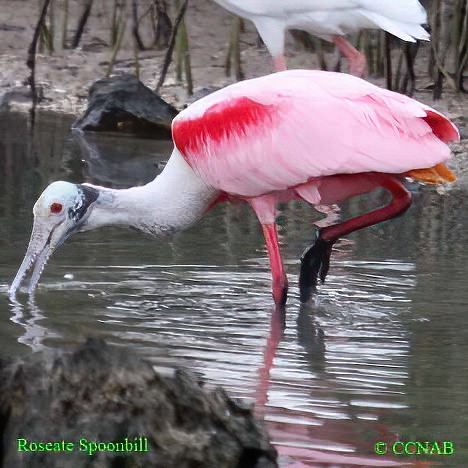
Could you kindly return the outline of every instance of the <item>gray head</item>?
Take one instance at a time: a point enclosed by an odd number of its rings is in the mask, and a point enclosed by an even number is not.
[[[34,266],[29,287],[29,293],[33,292],[39,280],[41,274],[51,254],[69,237],[75,232],[82,230],[85,222],[90,212],[90,208],[99,196],[99,192],[96,188],[86,185],[78,185],[62,181],[58,181],[49,185],[43,192],[33,207],[34,221],[31,237],[26,254],[9,291],[10,297],[14,297],[19,286],[30,269]]]

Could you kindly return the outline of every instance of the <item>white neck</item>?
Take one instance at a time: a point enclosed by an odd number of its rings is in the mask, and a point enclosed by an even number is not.
[[[130,226],[156,236],[170,235],[189,227],[197,222],[220,194],[217,190],[205,184],[194,172],[175,147],[172,155],[162,173],[151,182],[143,186],[120,190],[97,187],[100,193],[99,197],[92,208],[88,218],[81,229],[88,230],[103,226],[114,225]]]

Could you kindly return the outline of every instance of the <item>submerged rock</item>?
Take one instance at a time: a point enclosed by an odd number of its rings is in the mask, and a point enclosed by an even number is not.
[[[156,138],[171,138],[170,128],[172,120],[178,113],[177,109],[168,103],[132,75],[124,75],[95,82],[90,88],[88,100],[88,107],[84,115],[74,122],[73,127],[84,130],[99,131],[112,131],[121,132]]]
[[[73,352],[55,351],[41,352],[8,364],[0,362],[0,435],[3,442],[0,463],[1,467],[48,468],[108,467],[203,468],[276,468],[276,451],[269,442],[265,430],[254,418],[250,408],[231,398],[220,388],[208,392],[191,372],[179,369],[173,377],[165,377],[158,374],[149,363],[121,348],[108,346],[102,341],[91,339]]]

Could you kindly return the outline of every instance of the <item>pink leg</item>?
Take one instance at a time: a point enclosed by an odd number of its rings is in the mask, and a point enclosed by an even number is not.
[[[374,178],[376,185],[387,189],[392,195],[392,200],[387,206],[355,217],[338,224],[326,227],[319,230],[319,235],[315,243],[304,252],[301,259],[301,263],[300,278],[299,277],[301,301],[307,302],[316,289],[318,278],[323,282],[328,272],[330,256],[333,244],[340,238],[360,229],[394,218],[404,213],[411,206],[411,195],[401,182],[393,176],[384,174],[374,174]]]
[[[278,200],[275,195],[270,194],[248,199],[248,201],[255,212],[262,226],[264,236],[269,257],[272,276],[272,288],[274,301],[277,306],[284,306],[286,302],[287,296],[288,284],[280,252],[277,231],[275,222],[276,214],[276,207]]]
[[[279,72],[279,71],[283,71],[287,70],[286,60],[284,55],[278,55],[280,56],[273,57],[273,65],[275,70]]]
[[[285,308],[276,308],[272,311],[270,326],[270,333],[268,337],[263,356],[264,360],[263,365],[258,371],[259,377],[258,385],[256,391],[256,403],[255,412],[256,416],[263,420],[265,415],[265,407],[268,400],[268,393],[270,382],[270,374],[274,361],[279,343],[283,335],[285,327]]]
[[[279,248],[276,224],[272,223],[273,224],[262,224],[263,232],[269,257],[272,276],[272,291],[275,304],[281,306],[285,305],[287,298],[288,283],[280,253]]]
[[[366,60],[365,56],[361,53],[353,46],[344,37],[340,36],[333,36],[333,40],[336,46],[344,56],[348,59],[350,68],[350,73],[356,76],[361,77],[365,74],[366,70]]]
[[[381,179],[378,185],[388,190],[392,195],[392,201],[385,207],[357,216],[339,224],[327,227],[320,231],[320,237],[326,240],[330,240],[335,241],[339,238],[349,234],[357,230],[374,225],[387,220],[400,216],[410,207],[412,200],[411,194],[399,180],[390,175],[381,174]]]

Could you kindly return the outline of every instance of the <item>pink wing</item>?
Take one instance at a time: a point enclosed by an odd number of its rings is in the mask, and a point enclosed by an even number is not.
[[[363,80],[346,74],[304,70],[292,70],[238,83],[197,101],[175,118],[173,124],[173,138],[176,146],[196,173],[208,184],[227,193],[243,196],[255,196],[296,186],[314,178],[335,174],[368,172],[403,173],[410,170],[431,167],[448,159],[451,154],[446,142],[460,138],[457,129],[450,121],[436,111],[408,97],[379,88]]]

